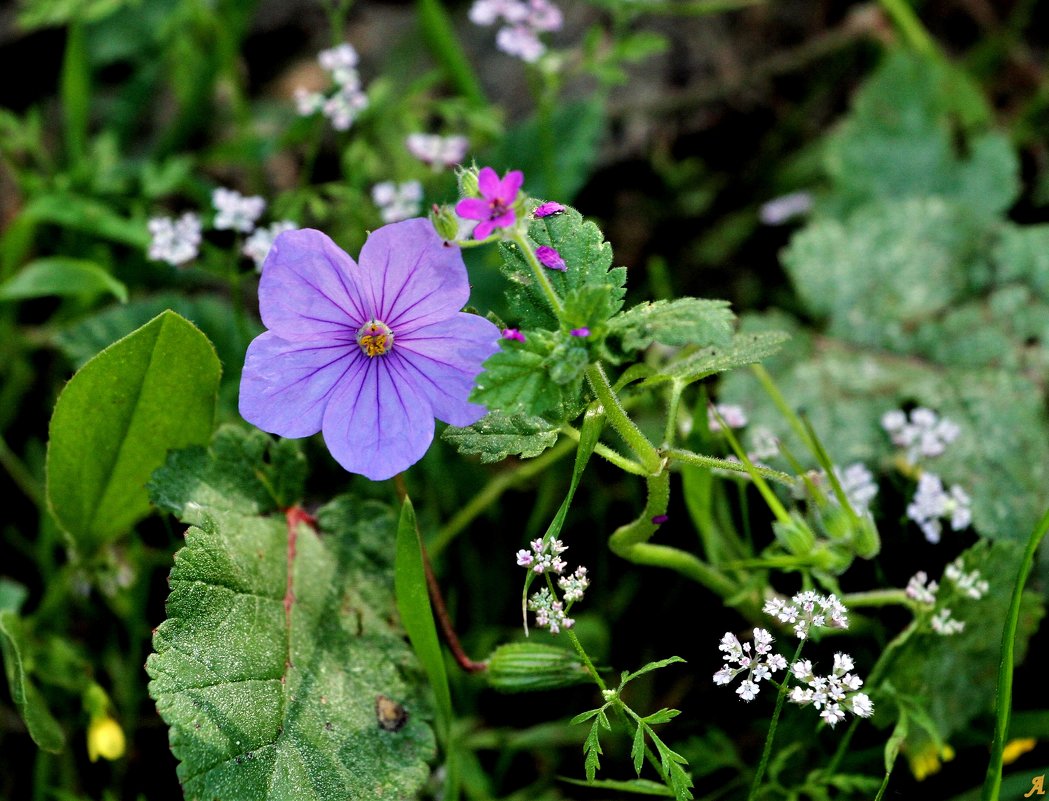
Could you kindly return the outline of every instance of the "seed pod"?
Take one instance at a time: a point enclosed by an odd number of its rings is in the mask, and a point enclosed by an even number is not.
[[[500,645],[490,656],[486,673],[490,686],[499,691],[508,693],[548,690],[588,681],[589,674],[578,656],[572,652],[555,646],[526,642]]]

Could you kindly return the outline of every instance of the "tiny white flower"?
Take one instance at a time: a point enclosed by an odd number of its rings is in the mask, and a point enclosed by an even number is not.
[[[719,685],[725,685],[730,683],[738,672],[726,666],[724,666],[714,674],[713,681]]]
[[[265,210],[266,204],[265,200],[259,196],[244,196],[235,190],[219,187],[212,191],[212,204],[216,211],[214,222],[214,227],[219,230],[233,230],[245,233],[252,232],[256,222]]]
[[[393,182],[387,181],[375,185],[372,190],[372,197],[384,221],[390,223],[412,218],[418,215],[421,209],[422,189],[421,184],[417,181],[410,181],[397,184]]]
[[[838,675],[846,673],[854,669],[855,665],[850,655],[839,652],[834,654],[833,672]]]
[[[860,693],[852,697],[852,712],[860,717],[869,718],[873,713],[873,705],[869,697],[866,694]]]
[[[407,137],[406,142],[407,149],[414,157],[437,170],[459,164],[465,158],[469,143],[465,136],[444,136],[419,133],[412,133]]]
[[[845,716],[837,703],[829,703],[822,711],[820,715],[832,728],[839,722],[844,719]]]
[[[499,30],[496,37],[496,44],[497,48],[509,55],[519,58],[528,63],[533,63],[539,60],[546,51],[546,47],[539,39],[535,30],[523,25],[505,26]]]
[[[711,432],[717,432],[721,430],[721,424],[718,419],[719,414],[727,426],[732,429],[738,429],[747,425],[748,421],[745,411],[741,406],[729,404],[717,404],[712,408],[708,408],[708,427]]]
[[[791,668],[792,672],[797,679],[804,680],[813,676],[811,660],[801,660],[793,664]]]
[[[762,224],[773,226],[781,225],[796,217],[807,213],[813,208],[813,197],[810,192],[800,191],[778,197],[764,203],[759,210],[759,219]]]
[[[242,249],[242,253],[253,260],[257,271],[261,271],[267,257],[277,236],[285,231],[297,229],[297,224],[289,220],[273,222],[270,226],[255,229],[246,240]]]
[[[150,260],[163,261],[175,266],[183,265],[197,256],[202,238],[202,223],[199,216],[188,211],[178,218],[160,217],[150,219],[147,224],[151,237],[148,253]]]
[[[758,685],[754,682],[746,680],[737,688],[736,693],[745,701],[751,701],[759,693],[760,689]]]

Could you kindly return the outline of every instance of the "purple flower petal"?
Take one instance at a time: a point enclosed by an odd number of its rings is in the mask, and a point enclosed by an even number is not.
[[[266,332],[254,339],[248,348],[240,387],[239,410],[244,419],[266,431],[286,437],[309,436],[321,430],[324,411],[337,384],[361,369],[361,362],[365,359],[355,341],[335,340],[313,344],[284,340],[272,332]]]
[[[537,258],[543,266],[553,270],[562,271],[566,271],[567,267],[563,258],[555,248],[543,245],[536,248],[535,253]]]
[[[456,214],[464,219],[479,220],[485,220],[489,218],[490,206],[486,201],[476,198],[466,198],[459,201],[455,208]]]
[[[263,322],[269,330],[287,340],[300,341],[338,336],[349,328],[356,329],[369,318],[356,278],[357,264],[322,232],[310,229],[282,232],[276,239],[264,263],[259,289],[259,303]]]
[[[391,368],[403,382],[409,382],[426,397],[438,419],[457,426],[469,425],[481,418],[487,411],[484,406],[467,402],[477,376],[481,371],[481,363],[498,350],[499,330],[490,322],[476,315],[460,313],[451,319],[416,330],[396,342],[396,358],[391,361]]]
[[[507,328],[502,330],[502,336],[504,339],[513,340],[521,342],[526,342],[526,337],[519,329]]]
[[[370,315],[392,328],[398,340],[415,329],[447,318],[457,313],[469,299],[469,285],[466,269],[459,249],[445,245],[427,218],[417,218],[384,226],[371,234],[363,246],[360,256],[360,272],[363,294],[367,298]]]
[[[416,391],[411,381],[402,380],[392,372],[382,356],[367,361],[356,375],[340,384],[330,399],[324,415],[322,428],[325,442],[335,459],[348,471],[361,474],[374,481],[387,479],[406,469],[422,458],[432,441],[434,433],[434,419],[429,403]]]
[[[478,174],[478,189],[486,200],[492,200],[497,196],[502,182],[493,168],[489,167],[483,167]]]
[[[523,173],[518,170],[514,170],[507,173],[500,183],[499,188],[499,197],[507,204],[512,203],[515,199],[518,192],[523,184],[524,178]]]
[[[494,222],[490,220],[484,220],[475,227],[473,234],[473,239],[485,239],[490,235],[492,230],[496,227]]]
[[[543,218],[564,212],[565,208],[562,204],[552,201],[548,201],[538,206],[533,212],[533,218]]]

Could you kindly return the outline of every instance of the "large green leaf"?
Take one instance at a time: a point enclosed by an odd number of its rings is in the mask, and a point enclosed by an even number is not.
[[[688,384],[718,373],[728,371],[738,367],[759,362],[777,352],[788,337],[782,333],[774,332],[738,333],[726,347],[707,347],[692,351],[670,362],[644,380],[642,385],[651,385],[673,381]]]
[[[0,286],[0,300],[20,300],[54,295],[90,298],[106,293],[111,294],[123,303],[128,299],[127,287],[100,265],[92,261],[62,257],[52,257],[34,261],[27,265],[17,274]]]
[[[639,350],[655,342],[673,346],[694,345],[701,346],[712,345],[723,346],[728,344],[732,337],[734,316],[726,301],[691,298],[683,298],[673,301],[660,301],[640,303],[612,320],[610,324],[612,331],[622,337],[623,347],[628,350]]]
[[[186,533],[186,546],[176,554],[165,621],[157,628],[147,670],[159,713],[170,726],[170,742],[187,799],[214,801],[315,801],[354,798],[413,798],[429,776],[428,762],[434,754],[431,701],[421,674],[396,620],[391,561],[397,521],[387,506],[341,497],[318,512],[319,534],[298,510],[262,516],[257,511],[270,505],[249,482],[221,482],[219,466],[198,459],[189,462],[172,459],[153,482],[154,492],[163,492],[163,503],[195,526]],[[226,432],[227,444],[240,437],[245,460],[226,459],[228,468],[243,477],[251,473],[251,438]]]
[[[29,655],[28,643],[22,619],[13,611],[0,611],[0,651],[3,655],[4,666],[11,697],[26,725],[32,739],[43,751],[60,752],[65,744],[65,737],[61,728],[48,709],[42,696],[29,677],[27,666]]]
[[[584,346],[571,342],[573,338],[544,331],[530,331],[525,342],[502,340],[502,348],[483,363],[484,371],[478,376],[470,400],[511,415],[539,415],[551,410],[577,394],[583,371],[588,363],[588,352]]]
[[[211,345],[199,329],[169,310],[96,356],[73,377],[59,396],[51,421],[47,460],[47,496],[53,515],[78,549],[87,554],[122,534],[151,511],[145,485],[151,473],[162,464],[169,450],[207,442],[212,432],[221,367]]]

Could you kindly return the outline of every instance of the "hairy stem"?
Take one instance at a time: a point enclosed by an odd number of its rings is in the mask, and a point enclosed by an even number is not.
[[[636,455],[641,464],[649,474],[655,476],[663,470],[663,458],[657,449],[645,436],[626,412],[618,396],[612,388],[607,376],[599,361],[587,367],[585,374],[590,385],[602,405],[608,421]]]

